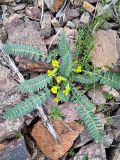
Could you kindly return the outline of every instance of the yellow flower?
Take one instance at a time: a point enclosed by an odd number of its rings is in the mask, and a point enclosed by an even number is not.
[[[70,91],[70,87],[68,83],[65,90],[63,90],[63,93],[67,96],[68,95]]]
[[[82,71],[82,69],[80,65],[75,69],[72,70],[77,73],[83,72]]]
[[[56,73],[58,69],[56,68],[53,70],[48,70],[47,72],[48,76],[52,76]]]
[[[59,98],[57,97],[55,97],[54,100],[55,102],[59,102]]]
[[[51,92],[55,94],[57,94],[58,88],[60,87],[56,86],[54,86],[51,88]]]
[[[55,67],[59,67],[59,64],[57,60],[52,60],[52,66]]]
[[[60,76],[59,75],[56,79],[56,80],[58,84],[62,82],[60,81],[65,81],[66,79],[64,77]]]
[[[54,75],[53,71],[49,70],[47,72],[48,76],[53,76]]]

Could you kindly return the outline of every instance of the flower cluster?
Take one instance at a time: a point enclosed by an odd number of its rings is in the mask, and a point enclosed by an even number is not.
[[[66,78],[65,78],[60,75],[58,75],[59,71],[59,63],[56,59],[51,61],[53,62],[51,63],[53,67],[53,70],[48,70],[47,74],[49,75],[47,76],[54,76],[54,78],[57,83],[57,85],[53,85],[51,88],[51,92],[57,96],[54,98],[55,103],[56,102],[59,102],[60,100],[58,94],[59,90],[62,90],[62,92],[65,96],[69,96],[67,95],[69,94],[71,89],[69,83]],[[73,68],[73,72],[79,73],[82,72],[81,66],[79,65],[77,65],[77,68]]]

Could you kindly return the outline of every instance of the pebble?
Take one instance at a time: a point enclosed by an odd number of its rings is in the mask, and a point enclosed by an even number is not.
[[[72,19],[76,18],[80,16],[79,8],[72,9],[68,8],[70,9],[66,10],[65,15],[67,20],[74,20]]]
[[[76,26],[73,22],[69,21],[68,21],[66,25],[68,27],[72,29],[76,28]]]
[[[81,16],[80,18],[80,22],[85,24],[89,24],[91,21],[91,17],[89,13],[88,12],[84,12]]]
[[[40,13],[41,13],[39,8],[37,7],[26,7],[25,10],[26,15],[27,15],[32,18],[35,18],[36,19],[40,17]]]

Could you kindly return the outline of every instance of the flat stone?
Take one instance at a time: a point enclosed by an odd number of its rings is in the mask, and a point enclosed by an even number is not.
[[[64,0],[44,0],[47,6],[50,10],[50,11],[55,12],[59,11],[57,10],[60,9],[60,6],[61,8],[64,2]]]
[[[36,123],[31,133],[33,138],[36,142],[38,147],[45,155],[47,157],[51,159],[57,159],[61,157],[70,149],[73,144],[74,141],[83,130],[83,126],[75,122],[70,123],[66,123],[66,126],[63,122],[59,121],[53,121],[53,124],[55,129],[59,136],[61,142],[58,144],[56,144],[51,135],[41,122]],[[70,127],[71,129],[69,129]],[[70,130],[72,129],[72,131]]]
[[[82,149],[81,147],[79,151],[74,158],[74,160],[82,160],[84,157],[85,156],[87,155],[90,160],[106,160],[106,154],[105,149],[103,145],[104,144],[98,144],[94,142],[92,143],[91,143],[82,147]]]
[[[16,94],[15,88],[17,84],[17,83],[13,78],[12,76],[11,78],[10,71],[8,69],[0,65],[0,113],[4,112],[2,111],[7,109],[8,109],[8,108],[13,106],[17,103],[21,101],[21,95],[17,93]],[[10,121],[1,121],[1,118],[0,121],[0,141],[1,141],[9,137],[13,137],[18,131],[22,126],[23,124],[23,119],[18,119]]]
[[[79,8],[72,9],[70,8],[65,11],[65,15],[67,20],[74,20],[72,19],[76,18],[80,16]]]
[[[88,96],[92,99],[93,103],[97,105],[101,105],[106,103],[106,100],[104,96],[101,91],[97,90],[93,90],[88,92]]]
[[[83,7],[84,9],[89,12],[93,12],[95,9],[95,7],[91,4],[85,1],[84,0]]]
[[[75,104],[71,102],[67,102],[69,103],[65,103],[58,106],[60,107],[58,107],[61,111],[64,117],[64,121],[67,122],[72,122],[76,120],[79,120],[80,118],[80,117],[77,112],[76,109],[76,108],[78,105],[79,104]]]
[[[95,34],[94,35],[93,37],[94,41],[94,47],[91,53],[91,60],[94,66],[95,65],[97,67],[101,67],[103,68],[112,64],[116,64],[117,61],[119,56],[118,48],[119,46],[117,45],[117,41],[120,41],[118,38],[117,34],[118,33],[112,30],[105,31],[101,30],[99,31]]]
[[[6,27],[8,34],[8,42],[13,43],[23,44],[26,45],[30,45],[35,48],[41,49],[42,50],[46,53],[47,51],[46,46],[41,36],[41,33],[37,30],[39,30],[39,24],[36,22],[28,21],[24,22],[17,16],[19,15],[13,15],[8,18],[8,19],[4,21],[4,26]]]
[[[40,33],[42,37],[46,38],[50,37],[52,31],[51,24],[51,16],[50,12],[46,12],[43,16],[43,20],[42,20]]]
[[[3,160],[9,160],[7,159],[12,160],[17,160],[15,159],[20,160],[30,160],[30,156],[26,148],[26,147],[25,143],[24,138],[20,138],[22,139],[17,140],[17,142],[13,143],[12,144],[7,146],[5,150],[5,148],[1,150],[0,151],[0,159]]]

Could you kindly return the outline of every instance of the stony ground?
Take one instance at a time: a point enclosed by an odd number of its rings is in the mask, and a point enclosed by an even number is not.
[[[65,118],[59,121],[57,120],[52,120],[52,122],[61,140],[61,144],[56,144],[50,134],[36,114],[36,111],[23,118],[12,121],[7,121],[2,118],[2,113],[3,111],[21,101],[26,96],[16,92],[15,88],[18,82],[11,76],[11,72],[8,64],[4,60],[0,52],[0,160],[49,160],[47,159],[55,160],[59,159],[64,160],[120,160],[120,110],[119,106],[120,100],[120,96],[118,91],[105,85],[101,87],[87,90],[87,95],[98,108],[98,115],[101,119],[103,128],[105,128],[105,133],[104,144],[97,144],[90,136],[86,128],[76,122],[80,119],[75,110],[76,105],[69,102],[59,105],[59,109],[60,109]],[[92,22],[96,15],[107,15],[108,20],[105,21],[104,25],[101,30],[101,23],[97,22],[92,32],[93,36],[94,47],[91,53],[91,61],[95,66],[103,68],[106,66],[114,65],[114,70],[120,72],[119,64],[120,46],[120,17],[115,5],[116,2],[109,1],[89,0],[84,1],[80,0],[43,0],[0,0],[0,40],[4,43],[11,43],[28,44],[36,48],[42,49],[47,55],[47,52],[52,50],[57,47],[60,33],[63,29],[66,35],[73,52],[75,49],[75,39],[78,33],[77,31],[81,28],[82,24],[89,24]],[[51,68],[50,64],[32,62],[27,59],[17,57],[13,59],[19,70],[25,78],[29,79],[30,78],[35,77]],[[49,112],[56,104],[52,97],[45,104],[50,107],[45,109],[49,116]],[[104,95],[107,91],[113,98]],[[115,20],[117,16],[119,20]]]

